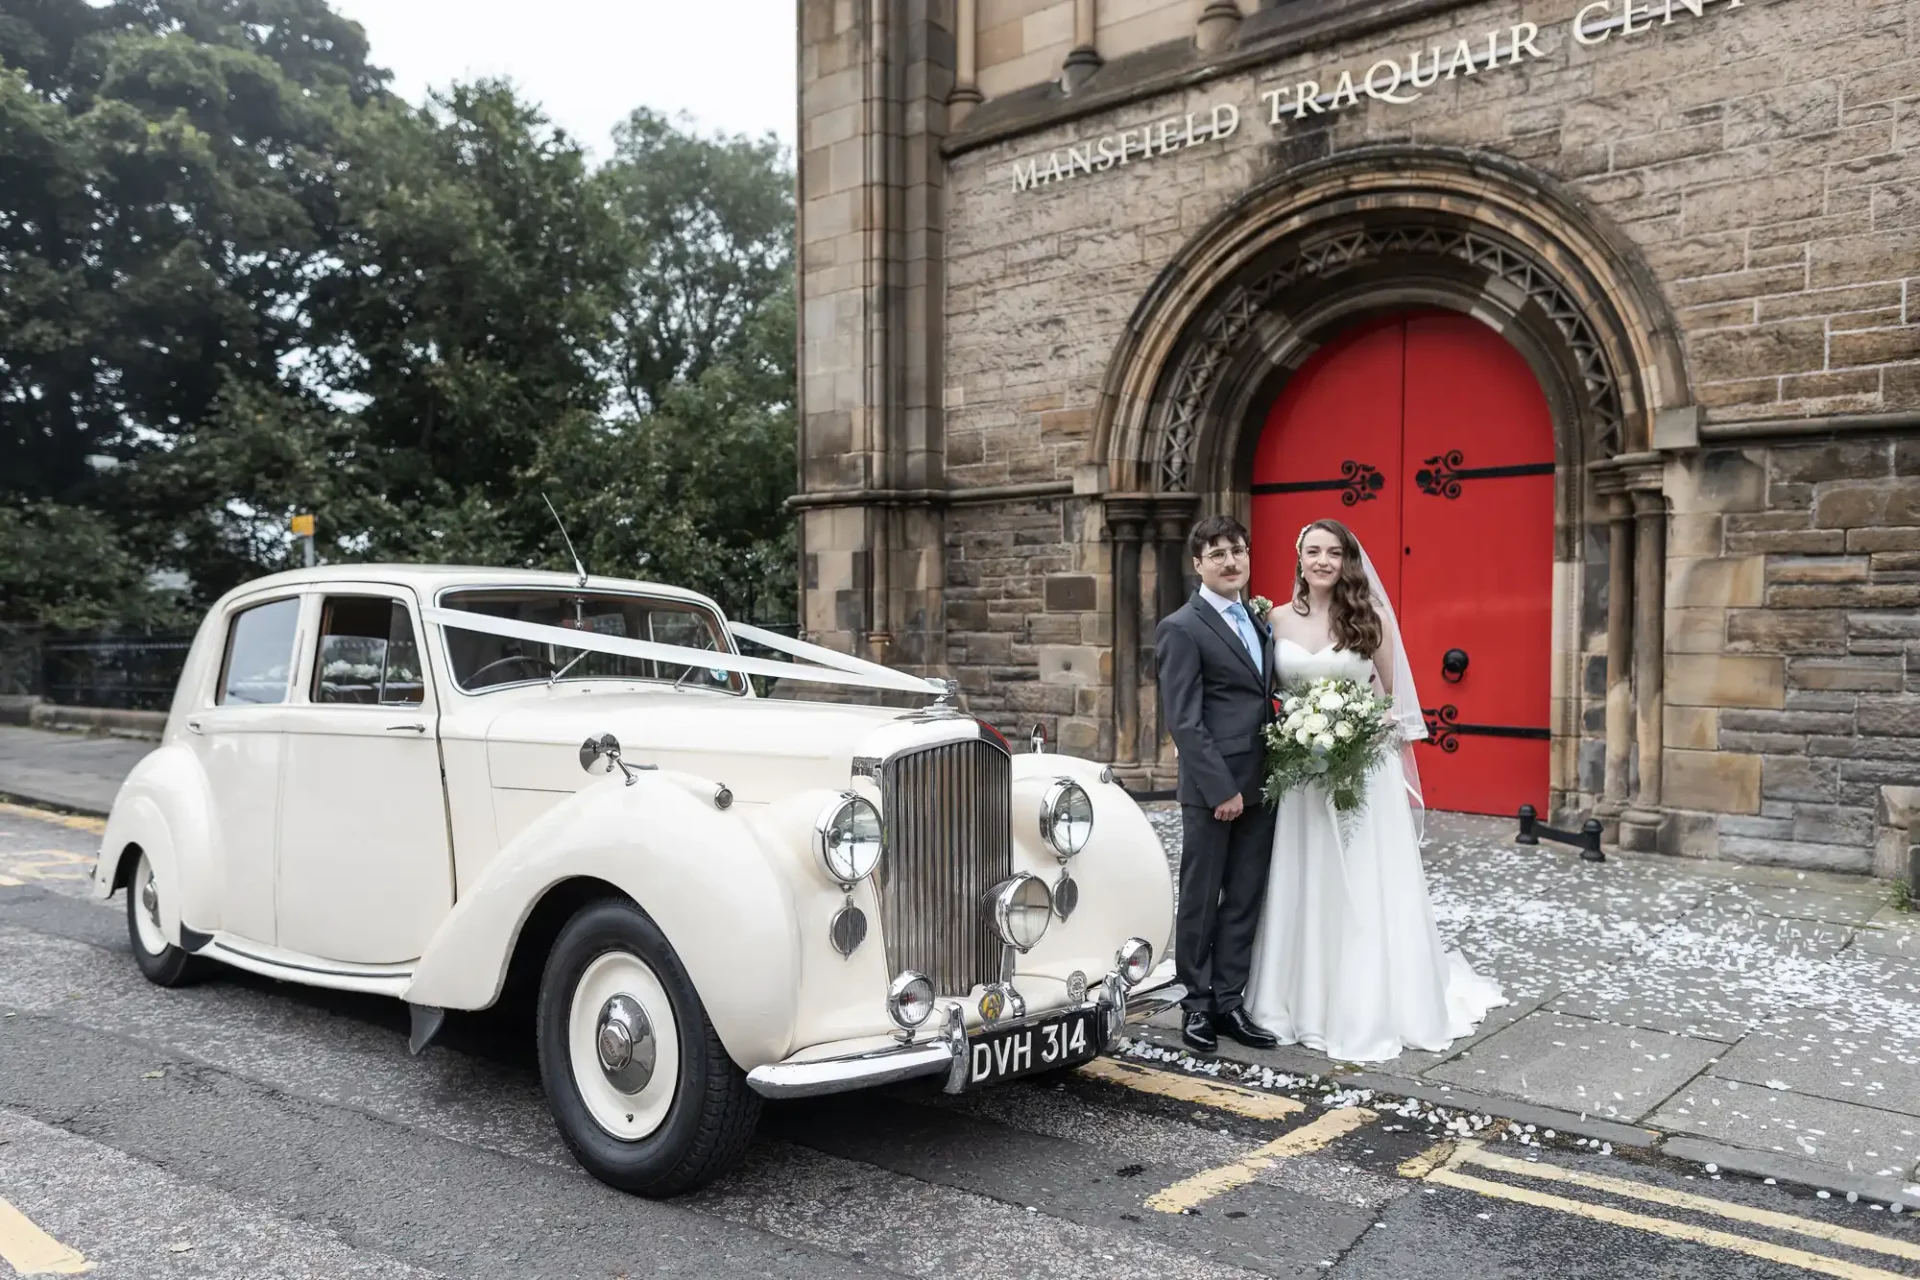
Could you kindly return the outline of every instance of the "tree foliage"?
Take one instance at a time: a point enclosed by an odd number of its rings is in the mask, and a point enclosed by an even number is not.
[[[792,181],[773,141],[700,138],[650,112],[635,112],[600,169],[505,84],[456,85],[421,109],[392,99],[359,29],[316,0],[13,0],[0,15],[0,532],[1,621],[142,625],[178,615],[155,580],[185,581],[186,606],[295,560],[287,517],[314,510],[326,559],[414,559],[560,567],[566,558],[541,496],[552,498],[593,570],[681,581],[767,620],[792,610],[792,530],[781,503],[793,487]],[[43,547],[61,547],[65,574],[46,568]]]

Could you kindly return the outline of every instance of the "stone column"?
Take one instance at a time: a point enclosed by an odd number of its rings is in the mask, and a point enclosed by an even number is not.
[[[944,667],[944,514],[938,502],[899,502],[897,493],[937,493],[945,487],[942,407],[944,166],[939,152],[953,80],[950,6],[896,5],[887,0],[801,0],[799,291],[800,492],[791,503],[801,514],[800,618],[809,637],[836,649],[936,671]]]
[[[1074,47],[1065,58],[1061,80],[1062,89],[1069,95],[1076,90],[1104,63],[1095,46],[1095,0],[1075,0],[1074,23]]]
[[[1181,607],[1187,599],[1186,580],[1189,561],[1186,544],[1192,521],[1190,504],[1163,505],[1158,513],[1156,551],[1156,593],[1154,619],[1156,623]]]
[[[1596,809],[1606,819],[1617,820],[1626,807],[1632,743],[1633,565],[1633,525],[1631,501],[1623,491],[1605,495],[1609,513],[1609,575],[1608,592],[1604,793]]]
[[[984,98],[976,84],[977,68],[977,0],[956,0],[956,62],[955,85],[948,99],[950,127],[957,129]]]
[[[1636,744],[1638,756],[1637,786],[1622,822],[1621,843],[1626,848],[1648,852],[1656,847],[1661,814],[1662,785],[1666,510],[1664,496],[1657,488],[1636,486],[1630,491],[1635,529],[1633,634],[1632,638]]]
[[[1106,530],[1111,541],[1113,636],[1112,678],[1114,683],[1115,749],[1116,770],[1122,781],[1137,787],[1144,779],[1139,760],[1140,715],[1140,573],[1142,536],[1148,522],[1146,504],[1138,498],[1109,499],[1105,505]]]
[[[1187,599],[1187,576],[1190,560],[1185,546],[1194,520],[1197,496],[1186,493],[1161,494],[1156,501],[1156,589],[1152,617],[1155,624],[1181,607]],[[1143,756],[1157,763],[1170,749],[1170,738],[1156,711],[1151,744],[1143,744]],[[1157,699],[1157,678],[1154,687]]]
[[[1196,25],[1195,46],[1203,52],[1213,52],[1225,47],[1235,36],[1244,15],[1237,0],[1204,0]]]

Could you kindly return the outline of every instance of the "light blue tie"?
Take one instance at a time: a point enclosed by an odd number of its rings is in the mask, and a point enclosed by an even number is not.
[[[1236,628],[1257,670],[1262,668],[1258,639],[1249,617],[1242,604],[1236,601],[1229,606],[1227,613],[1233,620]]]

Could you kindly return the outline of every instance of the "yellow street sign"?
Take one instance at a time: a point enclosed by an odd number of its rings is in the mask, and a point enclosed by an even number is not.
[[[291,518],[291,531],[294,535],[310,537],[314,535],[315,529],[315,517],[310,514],[301,514]]]

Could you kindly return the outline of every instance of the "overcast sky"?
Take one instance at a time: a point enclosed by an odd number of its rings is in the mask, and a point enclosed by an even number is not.
[[[796,112],[795,5],[792,0],[532,0],[331,0],[337,10],[363,26],[371,44],[371,61],[394,72],[393,89],[411,102],[455,80],[505,76],[599,158],[608,155],[610,130],[636,106],[694,116],[698,132],[773,134],[792,147]]]

